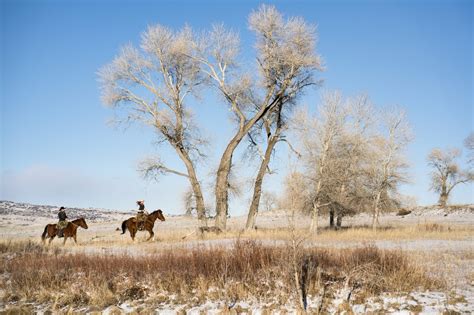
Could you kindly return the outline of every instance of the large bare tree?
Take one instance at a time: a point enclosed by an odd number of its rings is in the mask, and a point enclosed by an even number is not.
[[[227,145],[222,155],[217,172],[215,189],[216,203],[216,226],[225,229],[228,210],[228,199],[229,175],[231,170],[234,151],[256,123],[279,106],[284,106],[301,92],[306,86],[314,84],[313,71],[321,68],[321,61],[315,50],[315,29],[300,18],[292,18],[285,20],[275,7],[263,5],[256,11],[251,13],[249,17],[249,27],[255,33],[257,38],[256,43],[258,76],[245,73],[238,67],[237,56],[239,49],[239,40],[237,35],[221,26],[215,26],[212,31],[204,35],[197,43],[194,58],[202,64],[202,70],[211,80],[228,105],[237,127],[234,135]],[[257,71],[251,70],[252,74]]]
[[[103,67],[99,72],[103,102],[117,110],[122,109],[126,120],[137,121],[153,128],[158,138],[158,142],[169,144],[174,150],[185,166],[186,171],[180,171],[167,167],[159,157],[149,158],[141,163],[140,168],[146,176],[154,177],[165,174],[174,174],[186,177],[190,182],[196,204],[198,218],[202,224],[206,224],[204,201],[200,183],[195,168],[196,161],[203,156],[202,147],[205,142],[194,122],[192,113],[184,101],[191,95],[196,95],[197,89],[205,79],[202,75],[198,63],[193,59],[186,57],[193,49],[193,35],[190,29],[186,27],[180,31],[175,32],[165,27],[159,25],[150,27],[142,34],[140,50],[130,45],[123,48],[118,56],[109,64]]]
[[[445,207],[446,205],[450,194],[455,187],[460,184],[472,182],[474,179],[474,174],[467,170],[461,170],[457,161],[457,160],[461,154],[460,150],[456,149],[442,150],[435,147],[428,156],[428,165],[432,168],[431,179],[431,189],[440,194],[439,195],[438,205]]]

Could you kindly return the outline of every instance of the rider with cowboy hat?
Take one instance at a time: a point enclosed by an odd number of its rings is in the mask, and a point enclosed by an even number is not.
[[[60,207],[58,214],[58,218],[59,220],[57,224],[58,232],[58,237],[63,237],[63,232],[64,228],[66,228],[68,224],[66,212],[64,207]]]
[[[136,202],[139,207],[136,218],[137,220],[137,224],[138,230],[143,230],[144,228],[144,224],[147,218],[148,213],[145,209],[144,200],[138,200]]]

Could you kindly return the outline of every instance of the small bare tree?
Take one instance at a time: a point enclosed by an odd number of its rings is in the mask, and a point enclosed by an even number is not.
[[[159,143],[168,143],[174,150],[186,168],[186,172],[178,171],[165,166],[159,157],[146,159],[140,164],[140,169],[145,176],[155,177],[170,173],[186,177],[190,182],[196,202],[198,218],[202,224],[206,224],[205,209],[201,185],[198,180],[195,168],[196,161],[204,156],[201,149],[205,142],[193,121],[192,111],[186,106],[185,99],[190,95],[196,95],[197,87],[203,83],[204,79],[200,71],[199,64],[194,60],[185,56],[193,49],[193,36],[191,30],[186,27],[177,33],[165,27],[158,25],[149,27],[142,35],[141,46],[139,50],[130,45],[126,46],[114,60],[99,71],[103,102],[117,110],[124,109],[126,120],[139,122],[152,127],[156,133]]]
[[[196,204],[193,191],[191,187],[190,187],[184,191],[182,198],[184,206],[186,216],[191,216],[194,210],[195,212],[196,208]]]
[[[474,132],[471,132],[469,136],[464,140],[464,144],[468,152],[467,158],[468,160],[468,164],[472,167],[470,168],[474,167]]]
[[[236,56],[239,50],[239,41],[236,34],[226,30],[221,26],[217,26],[210,32],[204,35],[201,40],[197,42],[194,58],[202,64],[202,71],[207,74],[213,84],[226,101],[237,125],[237,130],[223,152],[217,172],[215,189],[216,201],[216,226],[224,229],[226,225],[226,219],[228,211],[228,183],[234,151],[256,123],[279,106],[284,106],[307,86],[314,84],[312,77],[313,71],[321,68],[321,62],[319,56],[315,52],[315,32],[313,27],[308,25],[301,18],[291,18],[285,21],[280,13],[272,6],[263,5],[256,11],[251,13],[249,19],[250,29],[255,32],[257,39],[257,65],[259,76],[256,80],[253,75],[242,73],[237,66]]]
[[[442,150],[435,147],[428,156],[428,165],[432,168],[431,179],[431,189],[440,194],[439,195],[438,205],[445,207],[446,205],[450,194],[455,187],[460,184],[472,182],[474,179],[474,175],[472,172],[461,170],[458,164],[457,160],[461,153],[459,149]]]
[[[275,210],[277,203],[278,198],[276,193],[269,191],[263,191],[262,194],[262,200],[263,210],[267,212],[269,212]]]
[[[382,126],[381,134],[374,139],[373,144],[371,173],[369,174],[371,183],[371,191],[373,195],[373,206],[372,227],[375,231],[379,223],[379,218],[382,200],[387,200],[390,191],[396,191],[397,186],[401,183],[407,181],[407,175],[405,171],[408,166],[405,161],[403,153],[406,147],[412,138],[411,129],[408,123],[405,112],[396,108],[384,111],[381,117]]]

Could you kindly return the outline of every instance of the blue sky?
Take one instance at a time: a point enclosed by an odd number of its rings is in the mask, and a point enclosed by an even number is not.
[[[167,147],[154,147],[152,131],[144,127],[133,125],[124,130],[107,124],[114,112],[101,104],[96,72],[99,68],[112,60],[121,46],[128,43],[137,44],[147,25],[159,23],[176,29],[186,24],[199,30],[221,22],[239,32],[242,40],[243,60],[252,64],[253,36],[247,27],[247,15],[262,2],[252,1],[5,1],[1,3],[1,99],[1,180],[0,199],[56,205],[118,209],[133,209],[135,199],[146,199],[148,208],[161,208],[170,213],[182,213],[181,195],[188,185],[184,178],[166,176],[157,183],[143,181],[136,171],[138,160],[157,151],[172,165],[180,169],[184,168]],[[412,183],[401,188],[404,193],[416,196],[420,204],[436,203],[436,195],[429,191],[429,170],[426,165],[426,156],[433,147],[461,147],[463,140],[473,129],[473,1],[267,1],[287,16],[301,16],[318,27],[319,42],[317,49],[324,59],[326,71],[319,75],[324,81],[323,89],[338,89],[348,96],[366,91],[378,106],[400,105],[406,109],[416,137],[407,152]],[[226,142],[231,137],[232,129],[223,104],[207,93],[201,102],[191,104],[204,131],[213,141],[207,162],[199,166],[199,174],[203,181],[211,205],[211,176]],[[273,165],[280,172],[267,178],[267,189],[278,191],[288,164],[286,150],[280,150]],[[474,203],[473,185],[460,187],[453,192],[452,203]],[[231,214],[241,214],[247,209],[248,195],[231,203]],[[320,91],[309,91],[301,101],[304,105],[315,106]],[[247,176],[254,174],[254,166],[243,163],[237,167]],[[237,163],[241,158],[241,149],[235,156]],[[249,190],[251,186],[243,180],[242,184]]]

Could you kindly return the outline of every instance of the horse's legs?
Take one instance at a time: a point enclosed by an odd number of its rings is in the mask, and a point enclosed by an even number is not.
[[[132,239],[132,241],[134,241],[136,232],[131,230],[130,231],[130,235]]]
[[[151,229],[151,231],[149,231],[150,236],[149,237],[147,240],[148,241],[153,237],[154,239],[154,233]]]
[[[73,235],[73,238],[76,245],[77,243],[77,235]]]
[[[49,239],[48,245],[50,245],[55,236],[51,236]]]
[[[64,237],[63,245],[65,245],[67,238],[67,237],[65,234]]]

